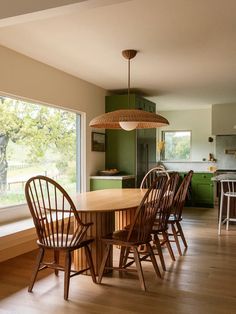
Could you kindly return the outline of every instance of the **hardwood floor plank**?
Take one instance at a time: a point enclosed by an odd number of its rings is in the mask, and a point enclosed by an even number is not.
[[[162,280],[157,280],[151,263],[143,263],[143,269],[148,292],[141,292],[137,274],[133,273],[124,274],[122,279],[116,274],[104,276],[102,285],[95,285],[92,281],[91,277],[82,275],[71,278],[69,301],[63,301],[63,273],[59,273],[58,279],[51,270],[41,272],[32,293],[27,292],[28,285],[36,255],[35,251],[22,255],[4,262],[0,263],[0,314],[16,313],[22,314],[55,313],[59,314],[82,313],[98,314],[102,313],[123,314],[141,313],[184,314],[232,314],[236,313],[236,291],[235,287],[236,277],[236,225],[231,226],[228,233],[223,229],[221,238],[217,237],[217,214],[214,209],[186,208],[184,214],[183,229],[189,246],[182,257],[178,257],[177,250],[173,242],[174,252],[177,258],[174,263],[170,258],[166,248],[163,252],[167,269]],[[185,249],[181,243],[181,250]]]

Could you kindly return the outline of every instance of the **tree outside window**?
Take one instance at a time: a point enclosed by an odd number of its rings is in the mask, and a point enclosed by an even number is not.
[[[14,99],[6,97],[0,97],[0,201],[0,207],[25,203],[24,190],[24,184],[30,177],[41,174],[49,176],[59,181],[70,192],[76,192],[76,114],[67,111]]]
[[[162,138],[165,144],[164,143],[164,148],[162,152],[162,160],[174,160],[178,161],[185,160],[189,160],[190,158],[191,146],[191,131],[163,131],[162,134]]]

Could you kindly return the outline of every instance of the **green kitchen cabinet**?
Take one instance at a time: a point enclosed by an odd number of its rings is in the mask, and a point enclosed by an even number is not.
[[[128,175],[136,175],[136,185],[138,187],[143,177],[148,170],[156,165],[156,129],[141,129],[139,130],[128,131],[120,130],[106,130],[106,169],[116,168]],[[156,113],[156,104],[135,94],[130,94],[130,102],[128,105],[128,95],[116,95],[106,96],[106,112],[108,112],[120,109],[138,109]]]
[[[191,183],[192,195],[192,202],[194,206],[201,206],[212,207],[214,206],[213,191],[213,182],[211,181],[212,175],[213,177],[212,173],[194,173],[192,179]]]
[[[125,188],[134,188],[135,186],[135,176],[105,176],[107,177],[101,176],[93,176],[91,177],[90,178],[90,191],[92,191],[104,189],[108,189]]]

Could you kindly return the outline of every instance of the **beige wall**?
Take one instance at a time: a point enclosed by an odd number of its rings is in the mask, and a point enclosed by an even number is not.
[[[0,46],[0,92],[3,93],[39,102],[86,113],[86,157],[85,155],[86,163],[87,189],[89,185],[88,176],[95,173],[97,169],[103,169],[105,161],[105,153],[91,152],[91,129],[88,125],[89,121],[94,117],[105,112],[105,99],[106,91],[103,89],[51,67],[8,49]]]
[[[164,128],[159,129],[159,137],[162,131],[168,130],[177,131],[186,130],[192,132],[191,157],[188,162],[171,162],[165,163],[167,168],[182,171],[188,171],[191,169],[195,171],[208,171],[209,166],[215,166],[215,163],[208,162],[209,153],[215,154],[215,141],[210,143],[208,141],[208,137],[211,136],[211,127],[212,115],[211,108],[205,108],[207,109],[191,110],[185,110],[163,111],[159,111],[160,114],[169,120],[170,125]],[[207,162],[202,162],[203,158],[205,158]]]

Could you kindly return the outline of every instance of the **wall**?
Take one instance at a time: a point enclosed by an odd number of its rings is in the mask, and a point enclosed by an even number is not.
[[[206,162],[202,162],[203,157],[208,160],[209,153],[215,153],[215,142],[211,143],[208,142],[208,137],[211,136],[211,108],[206,108],[208,109],[190,110],[161,111],[157,113],[159,113],[163,116],[168,119],[170,125],[164,128],[160,128],[158,138],[160,138],[161,131],[168,130],[187,130],[192,132],[191,159],[189,162],[173,163],[166,163],[166,165],[169,169],[173,169],[188,170],[190,169],[202,171],[207,171],[209,166],[213,164]]]
[[[234,154],[226,154],[225,151],[228,150],[232,150],[236,151],[236,135],[230,135],[226,136],[222,135],[223,136],[216,136],[216,151],[217,163],[218,169],[231,170],[235,170],[236,168],[236,155]]]
[[[86,123],[85,127],[86,133],[86,151],[84,155],[86,162],[87,190],[89,186],[88,177],[96,172],[97,169],[104,169],[105,163],[105,154],[100,152],[91,152],[91,129],[88,125],[89,121],[94,117],[105,112],[105,98],[106,92],[105,90],[87,82],[67,74],[54,68],[34,60],[9,49],[0,46],[0,66],[1,70],[0,81],[0,92],[5,94],[12,95],[29,100],[53,105],[74,111],[86,112]]]

